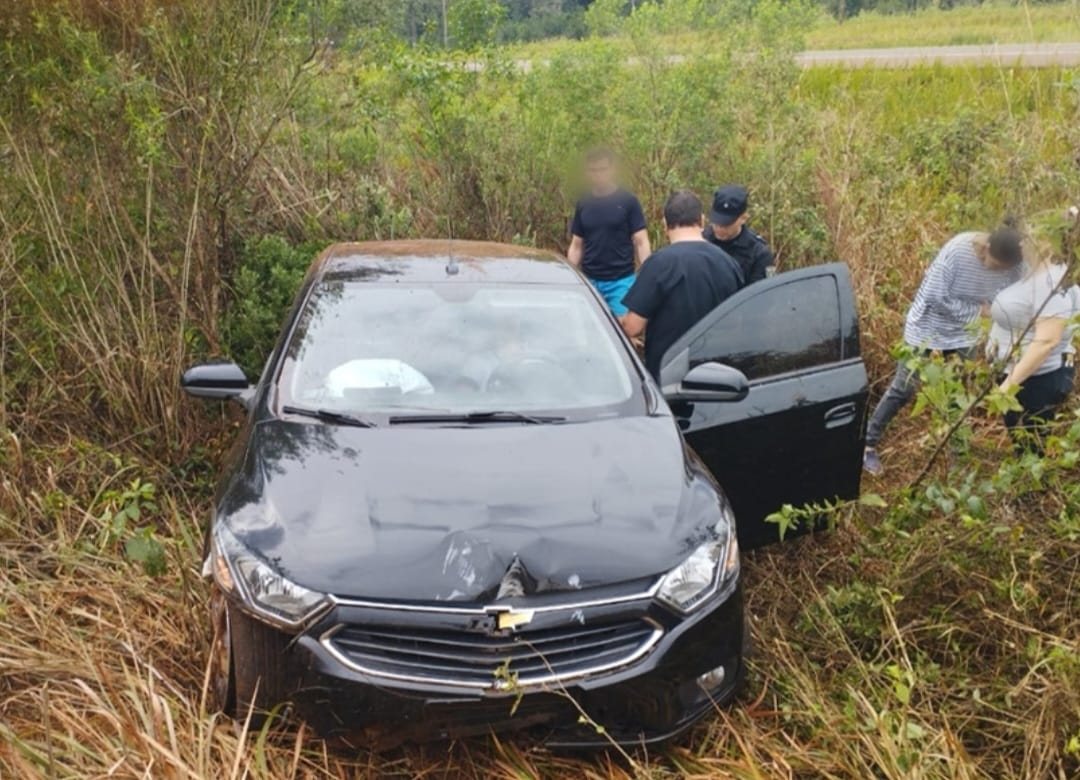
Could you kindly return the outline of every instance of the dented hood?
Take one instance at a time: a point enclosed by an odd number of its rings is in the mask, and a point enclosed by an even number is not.
[[[533,592],[574,589],[633,580],[666,571],[679,562],[700,539],[700,526],[709,519],[689,508],[694,494],[713,491],[688,465],[683,443],[671,417],[639,417],[556,425],[511,424],[465,427],[400,426],[365,429],[273,420],[254,426],[240,467],[219,502],[219,515],[246,545],[300,585],[340,596],[378,599],[479,601],[493,599],[507,570],[519,560]]]

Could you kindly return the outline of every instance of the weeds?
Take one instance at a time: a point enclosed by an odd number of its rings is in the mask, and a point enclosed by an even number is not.
[[[407,748],[385,755],[335,751],[298,728],[240,731],[207,709],[207,592],[198,572],[213,478],[239,420],[234,411],[188,404],[175,385],[187,362],[226,351],[256,372],[314,246],[333,240],[448,234],[562,247],[574,188],[569,172],[577,149],[598,140],[620,145],[657,233],[659,203],[675,184],[707,192],[724,180],[750,184],[754,223],[777,248],[781,270],[840,258],[853,267],[870,376],[887,379],[904,307],[935,248],[951,233],[1066,204],[1080,189],[1080,93],[1071,72],[922,68],[905,71],[796,71],[790,57],[801,37],[775,2],[726,31],[677,38],[687,61],[671,64],[642,15],[613,40],[589,40],[553,53],[550,64],[522,73],[505,50],[485,49],[478,70],[452,56],[373,39],[356,55],[324,48],[317,30],[291,28],[268,0],[83,3],[34,0],[0,10],[0,416],[0,775],[13,777],[316,778],[359,776],[408,777],[1067,778],[1080,771],[1079,594],[1080,419],[1068,418],[1047,444],[1048,458],[1015,457],[998,423],[973,414],[961,421],[967,449],[951,471],[938,462],[918,481],[927,459],[926,421],[896,421],[889,482],[871,487],[882,497],[841,507],[834,531],[755,553],[744,562],[755,656],[747,700],[701,725],[685,743],[649,756],[552,756],[527,736]],[[965,377],[956,376],[920,413],[948,426]]]

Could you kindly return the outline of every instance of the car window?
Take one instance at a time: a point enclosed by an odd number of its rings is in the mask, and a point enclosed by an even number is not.
[[[709,361],[719,361],[739,369],[751,380],[759,379],[840,361],[842,352],[839,296],[834,278],[829,274],[764,289],[760,294],[743,300],[721,318],[690,345],[690,358],[692,365]]]
[[[465,284],[389,285],[331,278],[320,284],[304,307],[284,357],[278,384],[283,403],[347,412],[407,414],[409,410],[460,413],[479,411],[564,411],[611,407],[630,400],[634,392],[631,365],[609,322],[600,316],[597,305],[582,288],[533,286],[489,286]]]

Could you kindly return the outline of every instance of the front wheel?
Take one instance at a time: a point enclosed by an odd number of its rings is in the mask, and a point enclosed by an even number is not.
[[[236,695],[232,653],[232,641],[228,603],[223,593],[215,584],[211,592],[209,607],[212,633],[210,653],[210,690],[213,706],[219,711],[230,716],[235,716]]]
[[[260,729],[275,710],[287,701],[298,679],[288,654],[291,637],[251,617],[232,605],[215,585],[210,597],[210,614],[212,630],[210,685],[214,703],[218,710],[242,722],[248,722],[251,729]]]

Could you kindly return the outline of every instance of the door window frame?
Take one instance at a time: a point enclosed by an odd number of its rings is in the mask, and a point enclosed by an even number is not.
[[[661,361],[660,382],[662,393],[674,392],[690,369],[690,346],[701,336],[721,321],[732,311],[752,299],[779,287],[825,276],[831,277],[836,287],[839,320],[840,358],[779,373],[750,379],[751,386],[781,381],[861,361],[858,326],[850,272],[846,264],[837,262],[786,272],[752,284],[725,300],[676,341],[665,353]]]

